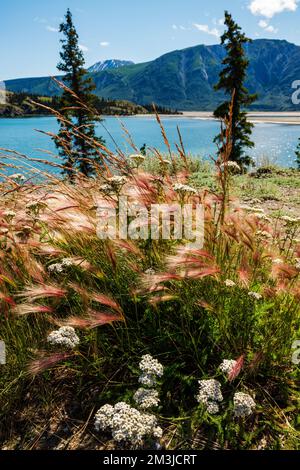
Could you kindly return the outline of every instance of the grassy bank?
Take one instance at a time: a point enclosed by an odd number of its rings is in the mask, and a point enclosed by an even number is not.
[[[52,178],[42,184],[35,184],[17,175],[1,183],[1,247],[0,286],[1,298],[0,338],[6,343],[7,363],[0,366],[0,440],[2,448],[27,449],[105,449],[143,446],[149,449],[158,444],[167,449],[300,449],[299,396],[299,365],[293,362],[294,342],[300,339],[300,267],[299,172],[275,168],[259,170],[249,175],[228,175],[229,202],[224,191],[224,172],[219,168],[184,158],[173,160],[160,155],[156,161],[133,157],[130,161],[121,159],[116,168],[121,178],[102,170],[95,179],[79,178],[75,186]],[[100,240],[97,231],[99,220],[106,214],[96,209],[100,207],[115,207],[119,194],[126,195],[131,203],[139,202],[148,208],[155,203],[202,203],[205,215],[205,239],[203,249],[188,246],[188,240]],[[123,401],[143,414],[151,415],[160,431],[146,433],[138,445],[133,438],[125,440],[112,439],[112,429],[95,428],[95,414],[105,405],[113,405]],[[66,326],[72,327],[77,338],[72,346],[49,340],[50,333]],[[135,393],[142,386],[161,400],[146,410],[137,401]],[[155,375],[160,366],[152,361],[151,384],[146,384],[141,359],[149,354],[163,366],[163,373]],[[216,379],[222,393],[210,396],[206,389],[207,382],[197,382]],[[237,401],[241,393],[244,401],[238,409]]]

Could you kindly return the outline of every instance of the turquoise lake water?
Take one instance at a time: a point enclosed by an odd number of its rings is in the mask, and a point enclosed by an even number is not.
[[[55,118],[51,117],[0,119],[0,147],[17,151],[30,157],[51,160],[55,161],[54,157],[44,151],[56,153],[55,147],[50,137],[37,132],[37,129],[47,132],[56,132],[58,128]],[[260,161],[266,157],[270,160],[285,167],[295,166],[295,157],[294,153],[300,133],[300,126],[294,125],[270,124],[259,123],[254,126],[253,139],[255,143],[255,148],[249,152],[256,160]],[[174,149],[178,139],[176,127],[179,126],[183,139],[186,152],[199,156],[205,159],[209,159],[210,155],[215,155],[217,149],[213,143],[213,138],[219,131],[219,125],[216,121],[208,120],[184,118],[179,116],[175,118],[167,117],[162,119],[168,138]],[[134,152],[126,141],[121,126],[121,122],[126,126],[138,148],[145,144],[166,152],[159,126],[153,117],[127,117],[119,119],[114,117],[108,117],[102,122],[121,149],[129,154]],[[102,125],[97,124],[97,134],[103,136],[107,146],[112,150],[116,149],[114,143]],[[0,161],[6,161],[0,155]],[[2,149],[0,154],[6,153]]]

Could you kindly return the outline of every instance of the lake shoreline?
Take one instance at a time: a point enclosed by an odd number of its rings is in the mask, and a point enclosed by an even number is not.
[[[250,122],[257,123],[281,124],[294,125],[300,125],[300,112],[288,112],[290,111],[282,112],[271,112],[257,111],[255,112],[249,112],[247,115]],[[212,112],[184,112],[182,117],[186,117],[192,119],[215,119]]]
[[[268,112],[259,111],[255,112],[249,112],[248,117],[249,121],[253,123],[257,123],[289,125],[300,125],[300,112]],[[202,120],[206,121],[210,120],[217,121],[217,119],[213,117],[213,112],[205,111],[183,111],[181,115],[176,115],[172,114],[168,115],[160,115],[161,118],[174,118],[179,117],[189,119]],[[154,113],[153,115],[139,115],[142,117],[155,117]]]
[[[270,112],[259,111],[255,112],[248,112],[248,120],[254,124],[259,123],[270,124],[293,125],[300,125],[300,112]],[[160,119],[165,119],[176,118],[201,120],[208,121],[212,120],[217,122],[217,119],[213,117],[213,112],[207,111],[180,111],[180,114],[159,114]],[[113,117],[122,119],[123,118],[149,118],[153,119],[157,115],[149,113],[149,114],[116,115],[102,115],[103,119]],[[53,117],[52,115],[47,114],[43,115],[39,114],[37,115],[7,116],[0,116],[0,119],[23,119]]]
[[[32,118],[0,119],[0,148],[5,149],[13,149],[22,154],[37,159],[46,159],[52,161],[51,155],[55,155],[57,150],[53,141],[49,136],[57,133],[59,126],[56,118],[50,116]],[[115,118],[109,115],[102,123],[98,123],[96,127],[97,136],[101,136],[106,140],[106,145],[110,151],[115,152],[117,146],[122,149],[124,153],[129,155],[134,151],[124,132],[122,125],[126,128],[135,144],[135,152],[145,144],[148,149],[155,148],[162,152],[168,152],[161,134],[161,130],[154,116],[140,116]],[[160,117],[173,152],[176,152],[176,144],[179,140],[178,133],[179,128],[187,154],[199,156],[206,161],[216,154],[216,146],[213,141],[220,129],[220,123],[212,119],[206,119],[207,116],[212,118],[212,113],[204,113],[193,113],[192,118],[189,112],[183,116],[174,116],[170,118],[166,115]],[[299,125],[273,124],[257,123],[254,128],[252,137],[255,147],[249,151],[249,155],[258,163],[266,159],[283,167],[295,167],[296,156],[295,151],[299,142],[300,130]],[[278,120],[282,121],[281,113]],[[11,157],[6,159],[11,162]]]

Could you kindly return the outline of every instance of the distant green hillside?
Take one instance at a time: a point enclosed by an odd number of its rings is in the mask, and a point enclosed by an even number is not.
[[[106,98],[126,100],[140,104],[154,102],[162,106],[184,110],[213,110],[223,97],[221,93],[216,93],[213,88],[218,79],[218,75],[221,69],[221,63],[224,56],[224,49],[221,45],[209,46],[200,45],[193,47],[168,53],[150,62],[122,67],[92,74],[96,87],[97,95]],[[255,40],[247,46],[247,52],[250,62],[247,84],[251,92],[257,92],[260,98],[251,109],[276,111],[285,110],[300,110],[291,103],[292,90],[291,85],[294,80],[300,80],[300,47],[286,41],[261,39]],[[8,89],[12,91],[21,91],[52,96],[60,92],[57,86],[49,77],[10,80],[5,82]]]
[[[17,117],[43,115],[51,115],[53,110],[59,110],[60,104],[58,96],[43,96],[35,95],[23,92],[16,93],[14,92],[7,92],[7,99],[5,104],[0,104],[0,117]],[[153,107],[150,105],[141,106],[125,100],[113,100],[96,97],[94,107],[98,114],[101,115],[127,116],[139,114],[148,114],[153,112]],[[177,112],[170,109],[157,106],[156,109],[161,114],[168,114]],[[47,106],[52,109],[47,109],[41,105]]]

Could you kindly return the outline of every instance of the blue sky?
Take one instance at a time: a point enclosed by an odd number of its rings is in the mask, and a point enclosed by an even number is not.
[[[251,38],[268,38],[285,39],[300,45],[300,0],[231,0],[227,2],[223,0],[153,0],[147,1],[133,0],[1,0],[0,33],[1,46],[0,59],[0,80],[14,78],[55,74],[59,50],[59,39],[58,26],[68,6],[72,11],[88,67],[98,61],[111,58],[132,60],[137,63],[151,60],[167,52],[199,44],[214,44],[219,42],[219,36],[222,31],[222,20],[224,9],[228,8],[236,20]]]

